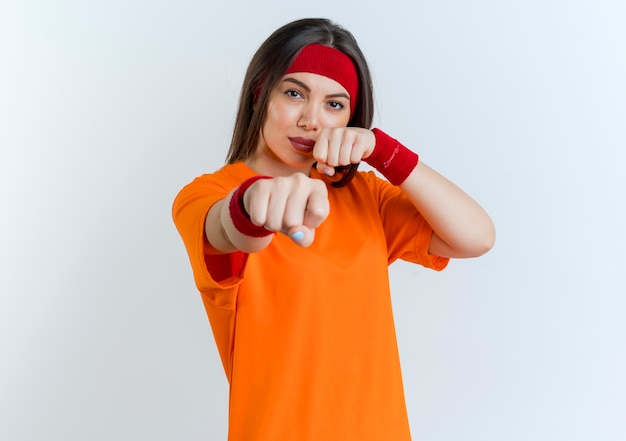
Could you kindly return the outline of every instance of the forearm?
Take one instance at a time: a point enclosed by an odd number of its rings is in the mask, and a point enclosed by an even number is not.
[[[483,254],[493,247],[495,239],[495,228],[489,216],[478,203],[457,186],[431,168],[420,161],[416,167],[400,186],[433,229],[434,233],[429,249],[429,254],[447,257],[475,257]]]

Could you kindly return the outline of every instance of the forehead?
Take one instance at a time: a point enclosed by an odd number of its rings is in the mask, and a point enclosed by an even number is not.
[[[329,94],[345,94],[349,99],[350,95],[344,86],[335,80],[326,76],[318,74],[306,72],[293,72],[284,75],[279,82],[279,84],[290,83],[301,86],[310,91],[320,91]]]

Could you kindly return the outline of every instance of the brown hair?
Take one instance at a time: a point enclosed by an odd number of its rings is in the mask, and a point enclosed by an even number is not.
[[[356,108],[347,126],[370,128],[372,123],[374,110],[372,81],[367,63],[353,35],[345,29],[327,19],[314,18],[294,21],[283,26],[272,33],[259,48],[252,58],[245,76],[241,92],[232,139],[227,158],[228,164],[247,159],[253,155],[257,147],[262,126],[264,122],[270,93],[302,48],[310,44],[322,44],[340,50],[353,60],[358,74],[359,88]],[[332,185],[342,186],[348,183],[357,171],[358,163],[336,168],[344,173],[343,177]]]

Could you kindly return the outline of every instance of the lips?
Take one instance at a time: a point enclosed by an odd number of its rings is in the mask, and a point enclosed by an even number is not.
[[[303,153],[311,153],[315,145],[315,140],[307,138],[299,137],[289,137],[289,140],[294,148],[295,149]]]

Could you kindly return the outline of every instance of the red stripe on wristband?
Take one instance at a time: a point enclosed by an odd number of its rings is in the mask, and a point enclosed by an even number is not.
[[[269,176],[255,176],[246,180],[236,189],[231,198],[229,206],[229,213],[234,226],[241,234],[252,237],[264,237],[273,234],[273,232],[266,229],[262,226],[255,225],[250,219],[250,217],[245,208],[243,200],[245,193],[250,186],[260,179],[267,179],[272,178]]]
[[[392,184],[397,186],[402,184],[417,165],[420,157],[415,153],[407,148],[395,139],[391,137],[379,129],[376,128],[372,130],[376,139],[376,145],[371,155],[363,160],[380,172]]]

